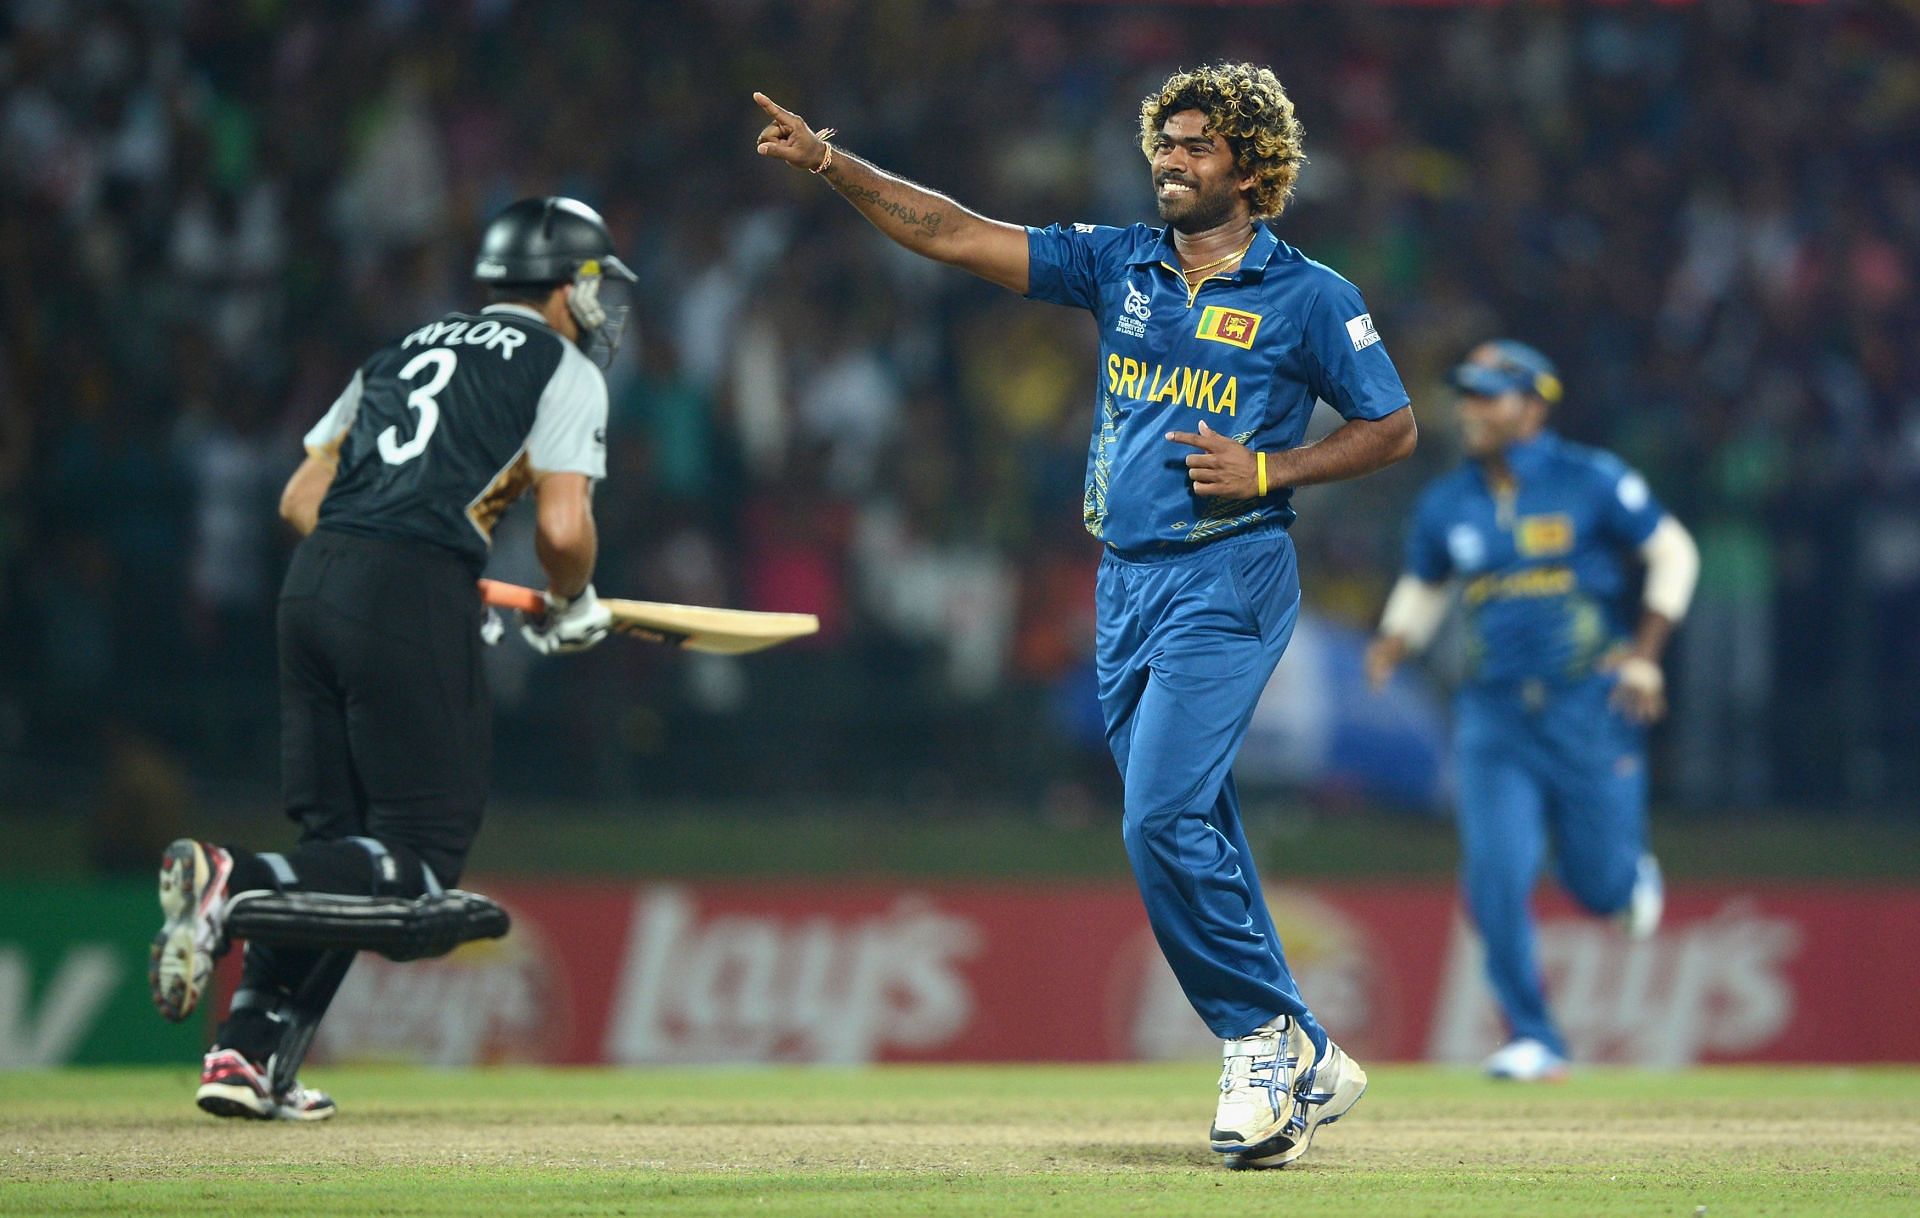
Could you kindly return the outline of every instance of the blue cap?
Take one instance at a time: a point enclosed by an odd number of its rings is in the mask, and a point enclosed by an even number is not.
[[[1564,392],[1554,363],[1537,349],[1514,340],[1500,339],[1481,344],[1470,353],[1465,361],[1454,368],[1448,379],[1455,388],[1466,394],[1491,397],[1514,391],[1536,395],[1549,404],[1559,401]]]

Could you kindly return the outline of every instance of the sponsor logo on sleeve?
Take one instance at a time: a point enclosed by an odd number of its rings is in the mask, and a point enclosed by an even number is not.
[[[1198,338],[1225,343],[1244,349],[1251,349],[1262,319],[1261,315],[1217,306],[1208,306],[1203,310],[1196,332]]]
[[[1369,312],[1349,320],[1345,324],[1355,351],[1360,351],[1380,342],[1381,338],[1374,325]]]

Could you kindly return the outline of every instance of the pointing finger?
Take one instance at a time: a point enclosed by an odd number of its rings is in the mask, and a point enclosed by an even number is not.
[[[1219,452],[1231,447],[1233,442],[1214,431],[1202,420],[1199,432],[1173,432],[1167,434],[1167,438],[1211,452]]]
[[[1198,424],[1199,433],[1206,448],[1211,452],[1223,452],[1236,446],[1236,442],[1229,437],[1216,432],[1204,419]]]
[[[799,125],[798,117],[773,101],[763,93],[757,91],[752,94],[754,100],[772,117],[786,124],[793,125]]]

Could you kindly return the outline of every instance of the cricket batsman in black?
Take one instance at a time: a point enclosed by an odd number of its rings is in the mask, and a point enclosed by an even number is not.
[[[468,938],[505,933],[506,914],[484,898],[454,890],[483,817],[491,749],[490,703],[482,663],[484,611],[476,586],[497,520],[529,488],[537,498],[537,556],[548,577],[548,612],[522,622],[522,634],[542,654],[582,651],[607,636],[610,618],[590,584],[598,549],[590,493],[606,469],[607,384],[589,352],[613,353],[627,308],[601,300],[606,285],[634,283],[598,213],[572,198],[521,199],[495,217],[484,233],[473,273],[490,303],[427,323],[372,354],[305,440],[307,456],[284,489],[279,512],[303,537],[290,562],[278,605],[284,806],[302,830],[294,849],[273,853],[182,838],[164,851],[158,882],[165,923],[154,940],[150,977],[154,1002],[166,1019],[183,1020],[202,1000],[215,960],[233,939],[248,940],[241,981],[205,1061],[196,1103],[215,1116],[319,1121],[336,1112],[331,1097],[299,1085],[295,1072],[357,949],[374,949],[399,960],[443,953]]]

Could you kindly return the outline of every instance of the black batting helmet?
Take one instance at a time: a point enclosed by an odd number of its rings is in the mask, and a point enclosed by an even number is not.
[[[638,277],[614,254],[612,237],[598,212],[572,198],[550,196],[524,199],[513,203],[495,216],[483,233],[474,271],[475,280],[492,285],[575,285],[568,306],[581,331],[581,347],[589,347],[596,335],[605,343],[609,363],[617,345],[626,307],[604,307],[599,298],[600,285],[605,278],[635,284]]]
[[[481,283],[510,284],[569,283],[587,264],[600,263],[596,272],[632,281],[635,277],[614,254],[612,238],[600,214],[577,200],[561,197],[540,197],[518,200],[496,215],[484,231],[473,274]]]

